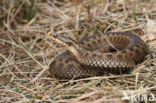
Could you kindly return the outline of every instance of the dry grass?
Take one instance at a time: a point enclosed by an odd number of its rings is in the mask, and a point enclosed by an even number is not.
[[[156,0],[37,0],[1,0],[0,3],[0,103],[5,103],[18,102],[16,103],[26,102],[30,103],[35,102],[85,102],[108,103],[105,101],[110,101],[109,103],[123,103],[127,101],[121,101],[121,97],[123,96],[123,91],[129,95],[134,91],[134,95],[145,94],[156,94],[156,58],[153,57],[156,52]],[[139,34],[149,45],[150,49],[150,53],[145,61],[137,66],[135,70],[130,74],[123,75],[121,80],[121,75],[116,75],[99,77],[95,77],[77,80],[72,80],[65,82],[60,82],[49,76],[48,66],[55,56],[57,54],[63,51],[63,47],[59,47],[50,40],[47,35],[49,31],[66,34],[72,36],[77,40],[85,36],[91,35],[96,33],[108,31],[128,31]]]

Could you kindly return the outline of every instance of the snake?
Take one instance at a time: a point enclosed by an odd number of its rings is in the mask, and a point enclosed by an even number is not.
[[[64,34],[57,34],[59,33],[50,34],[49,36],[55,43],[63,45],[66,49],[66,50],[61,53],[55,57],[55,58],[51,63],[49,67],[49,71],[52,76],[58,79],[64,80],[77,79],[90,77],[97,76],[101,76],[105,74],[119,74],[128,73],[133,70],[134,67],[138,64],[144,61],[146,56],[148,53],[148,45],[141,39],[139,35],[128,32],[105,32],[103,33],[95,34],[90,36],[84,37],[78,41],[76,41],[69,36],[68,36]]]

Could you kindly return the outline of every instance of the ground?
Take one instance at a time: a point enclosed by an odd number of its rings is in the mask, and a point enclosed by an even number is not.
[[[150,97],[144,99],[148,99],[153,96],[155,100],[148,100],[154,103],[156,100],[156,60],[155,56],[156,50],[156,0],[1,0],[0,3],[0,103],[8,103],[15,102],[20,103],[25,102],[29,103],[38,102],[61,102],[65,103],[72,102],[83,102],[110,103],[133,103],[135,99],[138,103],[143,100],[138,99],[140,95],[148,96]],[[48,71],[49,65],[56,55],[62,52],[64,48],[55,43],[48,37],[48,33],[52,32],[60,33],[72,36],[76,41],[86,36],[109,31],[131,32],[139,35],[149,46],[149,53],[145,61],[135,67],[133,71],[129,74],[95,77],[88,78],[63,82],[51,77]],[[125,96],[130,97],[128,101],[122,100]]]

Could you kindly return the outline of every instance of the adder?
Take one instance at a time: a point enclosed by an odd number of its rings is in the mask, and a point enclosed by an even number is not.
[[[50,73],[56,78],[61,79],[66,79],[68,80],[74,78],[74,79],[81,78],[96,76],[104,75],[105,73],[110,74],[108,73],[114,74],[127,73],[133,69],[137,64],[142,62],[147,54],[147,45],[138,35],[126,32],[106,32],[108,33],[97,34],[83,38],[77,42],[76,42],[71,38],[68,36],[61,34],[52,34],[50,37],[53,41],[59,44],[61,44],[65,46],[67,50],[64,52],[58,55],[50,65],[49,68]]]

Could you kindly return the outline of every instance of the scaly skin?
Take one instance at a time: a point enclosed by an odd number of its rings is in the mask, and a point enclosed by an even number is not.
[[[67,49],[68,50],[64,52],[56,57],[54,61],[51,64],[49,68],[50,73],[55,77],[59,79],[64,79],[81,78],[95,76],[102,75],[105,73],[116,73],[114,74],[121,73],[125,73],[131,70],[135,67],[135,65],[142,62],[147,54],[147,47],[146,43],[142,40],[141,40],[139,36],[136,35],[131,33],[119,32],[109,32],[111,33],[107,33],[99,34],[83,38],[77,43],[74,43],[74,42],[63,35],[59,34],[58,34],[52,37],[54,41],[64,45]]]

